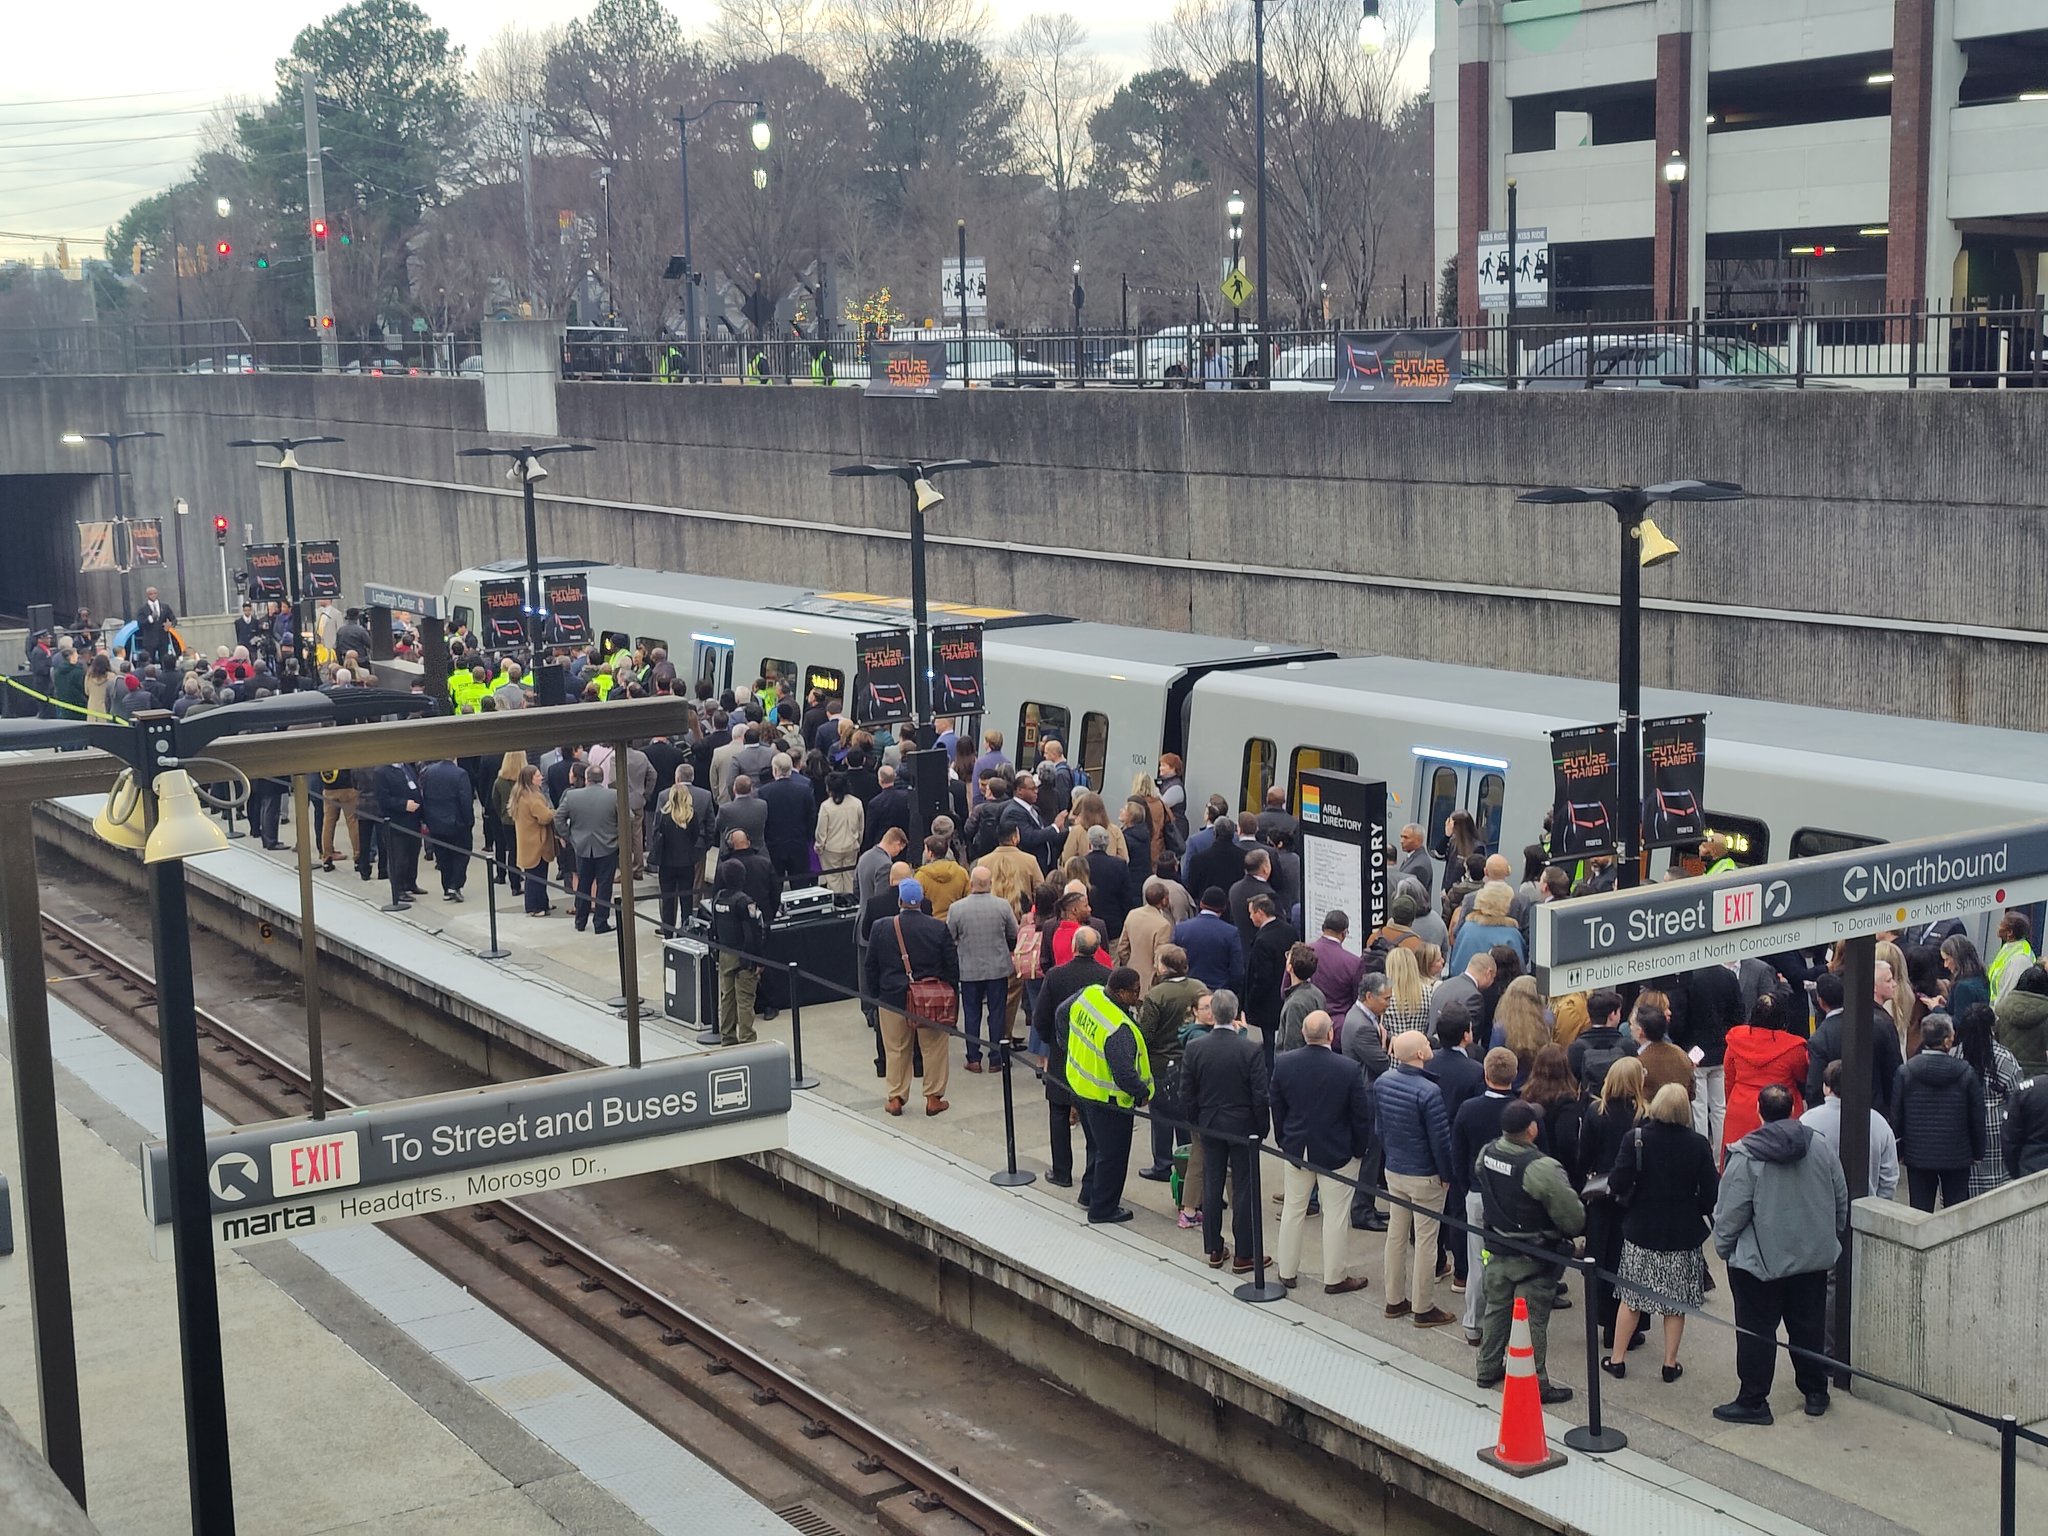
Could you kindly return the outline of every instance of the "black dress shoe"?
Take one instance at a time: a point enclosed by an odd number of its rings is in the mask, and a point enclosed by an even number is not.
[[[1540,1388],[1540,1402],[1545,1405],[1554,1405],[1571,1401],[1574,1396],[1574,1389],[1569,1386],[1555,1383],[1547,1383]]]
[[[1045,1182],[1058,1188],[1071,1188],[1075,1184],[1072,1176],[1064,1177],[1049,1173],[1045,1177]]]
[[[1774,1417],[1768,1404],[1753,1407],[1742,1402],[1738,1399],[1715,1407],[1712,1411],[1716,1419],[1725,1422],[1765,1426],[1774,1424]]]
[[[1120,1206],[1106,1215],[1099,1217],[1091,1213],[1088,1219],[1091,1224],[1112,1224],[1128,1222],[1134,1220],[1134,1213],[1130,1208]]]
[[[1819,1417],[1826,1413],[1830,1405],[1830,1394],[1825,1391],[1805,1394],[1804,1411],[1808,1416]]]
[[[1390,1223],[1385,1215],[1376,1214],[1362,1219],[1357,1219],[1352,1222],[1353,1230],[1373,1232],[1386,1232]]]
[[[1172,1169],[1145,1168],[1140,1170],[1138,1176],[1142,1179],[1155,1182],[1165,1182],[1170,1181],[1172,1174]]]

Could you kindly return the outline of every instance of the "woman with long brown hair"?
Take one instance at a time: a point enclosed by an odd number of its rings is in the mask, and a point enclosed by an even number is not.
[[[1518,975],[1504,990],[1495,1011],[1493,1044],[1502,1045],[1515,1052],[1518,1063],[1518,1082],[1526,1082],[1533,1070],[1538,1054],[1552,1043],[1552,1034],[1534,978]]]
[[[1562,1165],[1576,1190],[1584,1183],[1582,1147],[1585,1108],[1579,1085],[1570,1070],[1566,1048],[1553,1042],[1538,1049],[1521,1096],[1544,1114],[1539,1126],[1539,1146]]]
[[[1122,832],[1108,812],[1102,796],[1091,790],[1082,790],[1075,794],[1072,801],[1067,837],[1061,853],[1062,864],[1071,859],[1083,857],[1090,851],[1089,828],[1101,826],[1109,830],[1108,852],[1117,858],[1129,861],[1128,849]]]
[[[539,767],[529,764],[518,770],[518,775],[507,801],[515,831],[515,853],[518,866],[524,874],[524,909],[529,916],[545,916],[551,914],[546,876],[548,867],[556,855],[555,810],[548,797]]]

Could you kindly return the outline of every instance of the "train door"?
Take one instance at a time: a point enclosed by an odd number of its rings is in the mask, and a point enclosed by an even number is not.
[[[733,640],[700,633],[692,635],[693,649],[692,675],[695,681],[709,684],[715,697],[732,688],[735,648]]]
[[[1469,811],[1475,821],[1481,841],[1489,851],[1498,851],[1501,834],[1507,765],[1506,761],[1438,752],[1417,748],[1417,778],[1415,804],[1421,809],[1417,819],[1430,845],[1442,836],[1445,821],[1457,810]]]

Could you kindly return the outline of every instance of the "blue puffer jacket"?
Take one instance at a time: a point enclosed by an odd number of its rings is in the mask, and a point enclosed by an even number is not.
[[[1385,1074],[1372,1085],[1378,1138],[1385,1150],[1385,1166],[1387,1173],[1419,1177],[1434,1176],[1448,1183],[1454,1182],[1448,1120],[1440,1086],[1420,1068],[1404,1064]]]

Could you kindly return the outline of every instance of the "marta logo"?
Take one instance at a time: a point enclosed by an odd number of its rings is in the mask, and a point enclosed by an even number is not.
[[[1320,822],[1322,818],[1322,809],[1320,788],[1310,785],[1302,787],[1300,791],[1301,811],[1303,820]]]

